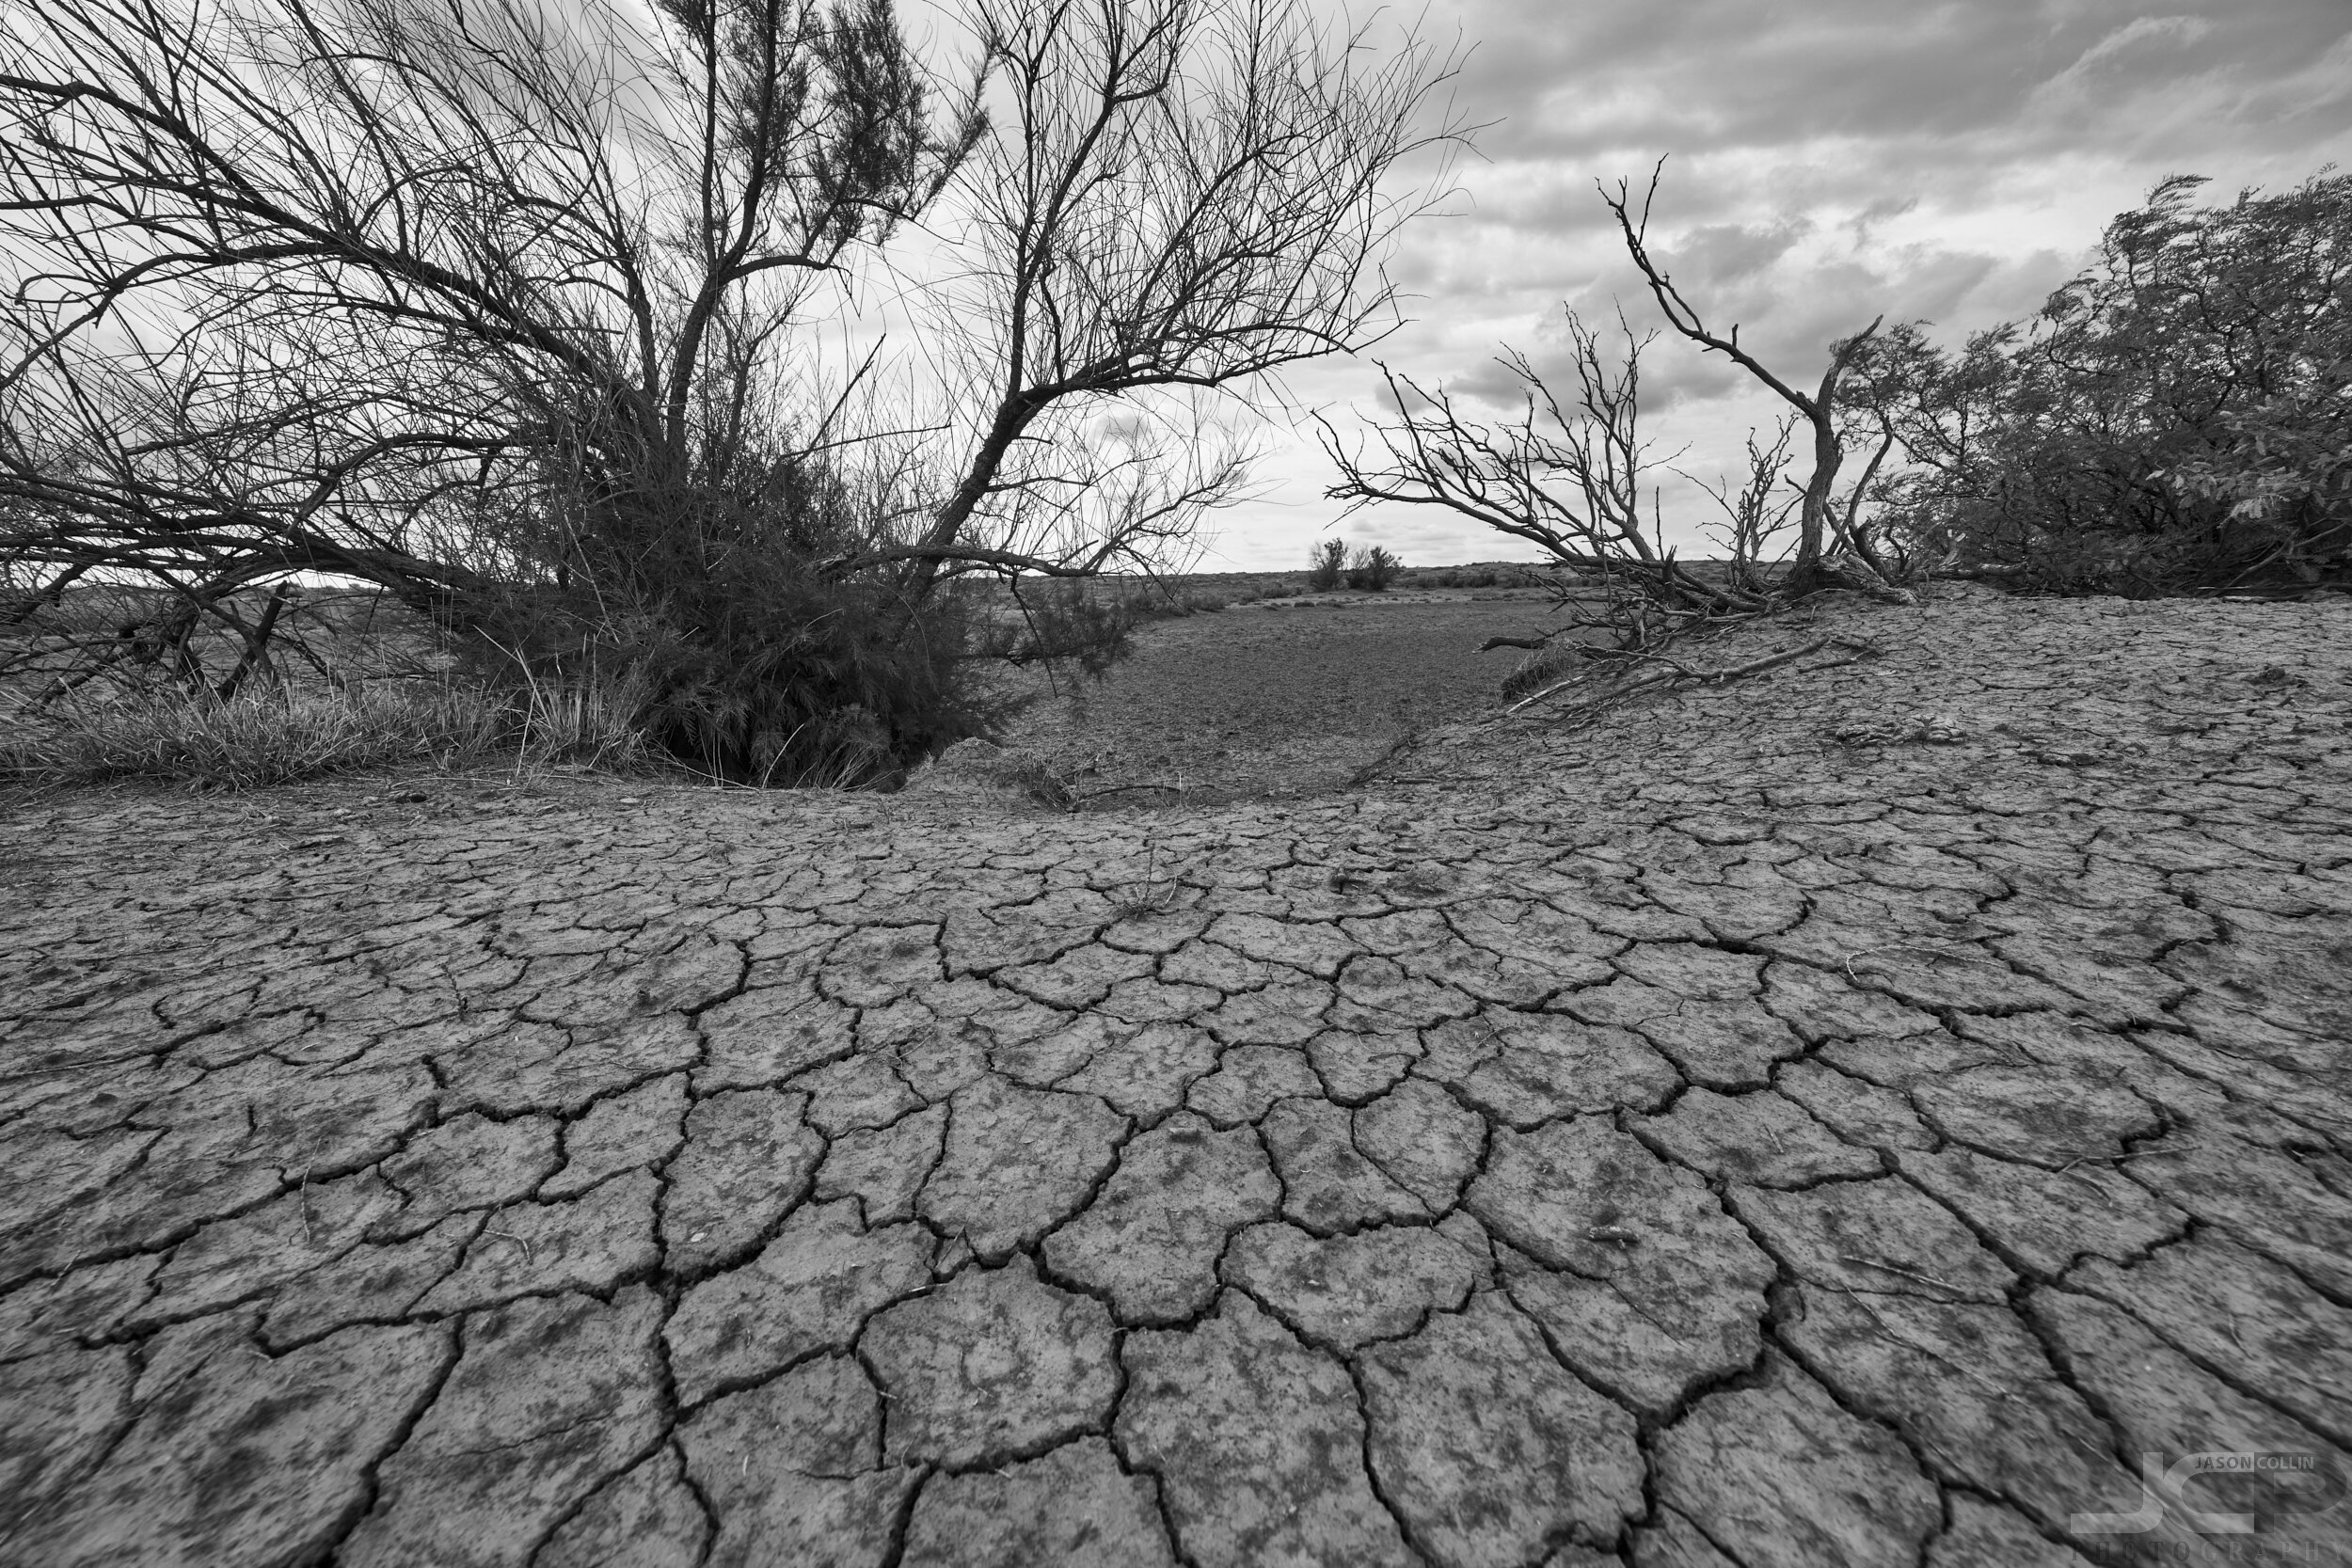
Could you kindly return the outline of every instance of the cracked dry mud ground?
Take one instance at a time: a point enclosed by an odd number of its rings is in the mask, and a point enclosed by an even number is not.
[[[2073,1515],[2135,1507],[2141,1457],[2237,1449],[2315,1455],[2316,1472],[2199,1480],[2185,1501],[2257,1515],[2259,1561],[2343,1562],[2352,1504],[2308,1512],[2352,1446],[2352,665],[2344,604],[2028,603],[1953,592],[1920,610],[1836,612],[1887,654],[1634,707],[1579,736],[1516,722],[1439,734],[1367,789],[1295,805],[1065,818],[1006,803],[718,794],[614,783],[454,814],[364,808],[361,783],[229,802],[127,793],[18,800],[9,808],[0,1070],[0,1561],[217,1563],[1985,1565],[2195,1560],[2216,1548],[2176,1507],[2148,1534],[2090,1534]],[[1716,650],[1728,661],[1820,634],[1784,622]]]

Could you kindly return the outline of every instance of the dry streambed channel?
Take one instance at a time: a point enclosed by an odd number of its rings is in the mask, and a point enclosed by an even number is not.
[[[1090,740],[1151,767],[1216,750],[1197,715],[1260,736],[1384,749],[1367,716],[1401,695],[1436,721],[1364,781],[1224,779],[1229,798],[1057,813],[1010,789],[798,797],[603,779],[349,780],[235,798],[104,789],[0,800],[0,1563],[297,1564],[1739,1565],[2344,1561],[2352,1527],[2352,638],[2346,605],[2013,600],[1954,587],[1912,609],[1828,606],[1693,652],[1710,669],[1813,649],[1736,683],[1669,683],[1585,722],[1482,718],[1394,608],[1213,615],[1152,629],[1143,657],[1089,696]]]

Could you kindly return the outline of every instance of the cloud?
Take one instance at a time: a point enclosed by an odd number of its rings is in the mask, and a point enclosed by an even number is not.
[[[1906,197],[1884,197],[1868,203],[1846,220],[1844,227],[1853,234],[1856,247],[1865,246],[1869,243],[1875,230],[1883,223],[1905,216],[1919,207],[1920,199],[1915,194]]]
[[[1789,214],[1764,225],[1720,224],[1703,225],[1684,230],[1670,258],[1661,258],[1661,264],[1671,264],[1677,281],[1706,289],[1720,289],[1758,277],[1782,260],[1814,225],[1804,215]]]
[[[1492,358],[1446,382],[1447,390],[1455,398],[1458,411],[1466,418],[1514,418],[1523,409],[1530,390],[1524,379],[1499,358]],[[1546,385],[1564,397],[1575,387],[1574,369],[1565,353],[1536,353],[1530,356],[1534,367]]]
[[[2214,24],[2206,19],[2188,16],[2137,17],[2102,37],[2063,71],[2037,89],[2041,96],[2058,96],[2089,88],[2098,78],[2129,74],[2135,55],[2164,50],[2177,51],[2210,35]]]

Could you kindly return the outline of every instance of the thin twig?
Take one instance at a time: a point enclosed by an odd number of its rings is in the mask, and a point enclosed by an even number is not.
[[[2146,1156],[2175,1153],[2201,1147],[2199,1142],[2191,1141],[2186,1143],[2159,1146],[2126,1151],[2113,1155],[2084,1154],[2057,1168],[2060,1174],[2071,1172],[2075,1165],[2090,1164],[2112,1164]]]
[[[1960,1288],[1931,1275],[1902,1266],[1851,1255],[1840,1255],[1840,1261],[1901,1275],[1931,1284],[1951,1292],[1956,1299],[1965,1299],[1965,1294]]]
[[[1973,1370],[1924,1342],[1896,1329],[1863,1294],[1849,1287],[1836,1286],[1867,1314],[1890,1338],[1956,1370],[1982,1386],[2003,1402],[2012,1398],[2011,1394]]]
[[[522,1250],[527,1265],[535,1265],[535,1252],[531,1243],[523,1237],[509,1231],[485,1229],[483,1233],[485,1237],[508,1241]]]
[[[1919,952],[1962,962],[2006,970],[2010,966],[1997,958],[1974,956],[1965,952],[1946,950],[1957,948],[1962,944],[1933,940],[1896,942],[1858,950],[1846,956],[1841,964],[1849,980],[1859,980],[1852,967],[1855,960],[1880,955],[1905,952]]]
[[[1188,792],[1188,788],[1180,783],[1170,784],[1146,782],[1113,785],[1073,797],[1076,800],[1091,800],[1121,792],[1142,790],[1158,790],[1181,794]]]
[[[1824,636],[1796,648],[1762,657],[1739,665],[1714,670],[1694,669],[1659,654],[1629,652],[1617,656],[1626,659],[1662,664],[1667,669],[1638,677],[1595,700],[1594,706],[1628,698],[1639,691],[1677,680],[1688,680],[1703,685],[1718,686],[1757,674],[1824,650],[1836,639]],[[1546,687],[1502,710],[1509,717],[1587,678],[1585,672]]]

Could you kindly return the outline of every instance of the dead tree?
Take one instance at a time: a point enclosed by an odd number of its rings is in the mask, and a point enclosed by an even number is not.
[[[1724,547],[1729,581],[1757,595],[1770,596],[1775,590],[1764,568],[1784,559],[1788,551],[1778,543],[1790,526],[1790,514],[1798,504],[1785,479],[1795,419],[1784,416],[1767,440],[1752,428],[1745,437],[1746,477],[1736,494],[1724,475],[1707,481],[1678,467],[1673,470],[1708,496],[1722,515],[1721,523],[1701,526]]]
[[[961,466],[919,537],[865,557],[918,560],[918,576],[987,540],[1049,560],[1053,570],[1092,569],[1183,534],[1203,509],[1238,499],[1248,455],[1216,438],[1199,398],[1254,389],[1287,364],[1367,346],[1396,324],[1396,291],[1378,266],[1398,229],[1442,199],[1446,156],[1466,135],[1459,122],[1431,111],[1455,63],[1409,35],[1387,53],[1373,49],[1369,27],[1334,34],[1294,0],[980,0],[975,15],[1002,111],[998,133],[976,149],[970,178],[970,276],[946,341],[974,412]],[[1125,447],[1106,462],[1088,424],[1118,408]],[[1153,413],[1173,409],[1176,426],[1149,438]]]
[[[1877,451],[1840,510],[1836,483],[1853,411],[1839,402],[1840,379],[1865,354],[1880,324],[1833,346],[1831,363],[1815,393],[1799,392],[1740,346],[1736,325],[1725,336],[1712,331],[1647,249],[1647,224],[1660,176],[1656,170],[1637,214],[1625,184],[1601,196],[1617,221],[1629,255],[1677,334],[1728,356],[1779,395],[1795,412],[1767,439],[1749,434],[1747,473],[1738,485],[1682,475],[1712,497],[1724,517],[1717,536],[1727,556],[1723,575],[1703,578],[1678,562],[1663,541],[1657,489],[1645,477],[1658,463],[1640,429],[1641,356],[1657,334],[1637,336],[1619,313],[1622,352],[1604,352],[1599,337],[1571,311],[1566,317],[1577,388],[1564,403],[1519,351],[1507,350],[1500,362],[1521,388],[1518,419],[1493,425],[1464,415],[1445,388],[1426,388],[1383,366],[1388,400],[1401,419],[1376,427],[1376,451],[1322,423],[1322,442],[1343,479],[1326,493],[1354,509],[1376,503],[1438,506],[1539,547],[1566,578],[1557,597],[1567,623],[1533,639],[1496,639],[1487,644],[1543,648],[1565,633],[1605,628],[1619,652],[1645,651],[1677,631],[1765,612],[1791,594],[1841,582],[1881,595],[1899,595],[1877,571],[1859,511],[1892,444],[1882,419]],[[1792,501],[1781,495],[1792,435],[1799,421],[1812,432],[1813,468]],[[1795,560],[1785,564],[1780,541],[1794,510]]]
[[[1734,535],[1732,570],[1719,581],[1703,578],[1682,564],[1660,535],[1657,495],[1647,477],[1659,462],[1641,426],[1641,356],[1655,335],[1637,336],[1620,316],[1621,348],[1613,350],[1571,310],[1566,317],[1577,386],[1565,402],[1519,351],[1508,350],[1498,361],[1519,385],[1522,404],[1517,419],[1493,425],[1467,415],[1444,387],[1426,388],[1383,365],[1388,400],[1402,418],[1375,427],[1376,451],[1321,422],[1322,445],[1343,478],[1326,493],[1355,510],[1379,502],[1439,507],[1541,548],[1560,574],[1557,601],[1570,620],[1537,643],[1567,631],[1604,627],[1621,648],[1645,647],[1680,627],[1760,613],[1772,603],[1760,568],[1773,531],[1759,525]],[[1781,451],[1747,487],[1768,493],[1777,482]]]
[[[1800,593],[1823,584],[1825,547],[1834,528],[1841,534],[1833,502],[1845,449],[1838,420],[1839,380],[1883,323],[1883,315],[1858,333],[1831,345],[1831,360],[1816,391],[1809,395],[1797,389],[1740,346],[1737,323],[1724,334],[1714,333],[1646,247],[1647,227],[1663,167],[1663,159],[1655,166],[1638,214],[1630,210],[1629,187],[1621,180],[1613,196],[1604,185],[1600,194],[1617,223],[1630,257],[1675,332],[1710,352],[1723,354],[1790,405],[1812,433],[1814,467],[1802,493],[1796,557],[1790,568],[1788,587]],[[1870,466],[1874,473],[1886,450],[1883,444]],[[1855,487],[1857,506],[1863,486]]]

